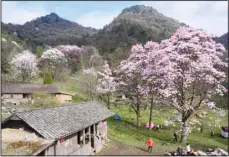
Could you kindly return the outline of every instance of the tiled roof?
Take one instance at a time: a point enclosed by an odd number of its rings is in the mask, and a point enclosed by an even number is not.
[[[2,84],[1,87],[1,93],[4,94],[30,94],[35,92],[39,92],[56,93],[61,93],[59,89],[55,86],[54,85],[38,84]]]
[[[114,113],[113,113],[104,106],[100,104],[93,102],[89,102],[87,103],[67,105],[51,108],[42,109],[38,109],[27,111],[15,113],[18,117],[24,121],[30,126],[34,129],[45,138],[48,139],[58,139],[72,134],[101,121],[109,117],[114,115]]]

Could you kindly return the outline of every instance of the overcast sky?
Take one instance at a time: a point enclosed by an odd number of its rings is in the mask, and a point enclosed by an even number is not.
[[[35,18],[49,14],[53,12],[57,13],[61,17],[78,23],[84,26],[88,26],[96,28],[101,28],[112,21],[124,8],[139,4],[143,4],[149,6],[151,6],[156,9],[161,13],[167,16],[194,27],[203,29],[212,33],[215,35],[219,36],[227,32],[228,32],[228,1],[161,1],[126,1],[122,2],[114,1],[109,1],[105,2],[101,1],[95,2],[97,1],[83,1],[79,2],[73,1],[66,2],[62,1],[41,1],[19,2],[2,1],[2,21],[6,23],[11,23],[22,24]]]

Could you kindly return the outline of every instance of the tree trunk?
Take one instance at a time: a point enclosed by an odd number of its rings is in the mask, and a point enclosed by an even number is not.
[[[140,105],[138,101],[138,97],[137,99],[137,107],[136,105],[137,113],[136,111],[137,117],[137,127],[141,126],[140,125]]]
[[[149,123],[149,130],[151,130],[151,128],[152,116],[153,102],[153,96],[151,99],[150,110]]]
[[[108,93],[107,95],[107,102],[108,108],[110,111],[110,98]]]
[[[187,140],[188,131],[187,128],[188,130],[187,123],[187,118],[184,118],[183,114],[182,116],[182,126],[181,137],[181,141],[179,142],[185,143]]]
[[[140,125],[139,120],[140,122],[140,113],[138,111],[137,116],[137,123],[136,124],[138,128]]]

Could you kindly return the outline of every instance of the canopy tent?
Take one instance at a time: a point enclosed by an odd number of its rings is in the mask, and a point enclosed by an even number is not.
[[[115,114],[114,119],[115,120],[121,120],[121,117],[117,114]]]
[[[221,130],[221,135],[226,138],[228,138],[228,126],[224,126],[226,127],[222,127]]]

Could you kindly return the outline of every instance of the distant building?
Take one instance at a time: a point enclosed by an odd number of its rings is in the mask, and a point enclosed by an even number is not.
[[[33,110],[15,113],[11,116],[2,122],[2,130],[9,128],[19,129],[23,128],[32,134],[36,134],[40,138],[50,141],[50,142],[40,148],[30,155],[88,155],[96,153],[100,151],[107,140],[107,118],[113,116],[114,114],[104,106],[93,102],[88,102],[90,103],[86,103],[71,105],[67,105],[49,108],[43,109],[35,109]],[[3,133],[2,137],[6,139]]]
[[[3,100],[3,102],[4,104],[9,103],[16,105],[21,104],[19,103],[27,101],[31,98],[28,97],[32,94],[36,92],[43,92],[55,95],[59,101],[64,102],[71,102],[72,100],[72,95],[68,93],[61,92],[57,87],[53,85],[39,84],[2,84],[1,87],[1,97]]]

